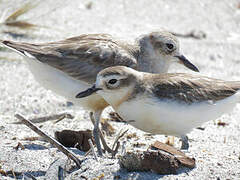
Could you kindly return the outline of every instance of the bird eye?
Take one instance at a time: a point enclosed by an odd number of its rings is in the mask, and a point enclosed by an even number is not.
[[[166,43],[167,48],[170,50],[172,50],[174,47],[174,45],[170,43]]]
[[[117,79],[112,79],[108,81],[108,84],[112,84],[112,85],[116,83],[117,81]]]

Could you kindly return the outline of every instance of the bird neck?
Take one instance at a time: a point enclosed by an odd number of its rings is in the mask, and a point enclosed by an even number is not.
[[[156,52],[150,41],[148,37],[144,37],[140,39],[138,41],[140,49],[138,59],[138,70],[140,71],[154,73],[166,73],[168,70],[170,65],[169,61],[166,56],[162,55],[158,52]]]

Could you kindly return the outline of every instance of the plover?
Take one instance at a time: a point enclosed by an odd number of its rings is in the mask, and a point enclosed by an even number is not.
[[[120,66],[116,66],[102,70],[97,76],[95,84],[89,89],[78,94],[76,97],[80,98],[97,94],[101,95],[114,109],[121,117],[135,127],[149,133],[156,134],[172,135],[182,138],[182,149],[188,149],[189,146],[186,134],[203,123],[212,120],[216,119],[222,115],[222,114],[230,112],[237,103],[240,102],[240,81],[227,81],[215,79],[198,75],[194,75],[181,73],[176,73],[156,74],[140,72],[127,67]]]
[[[108,104],[102,97],[97,94],[83,99],[76,99],[75,96],[79,91],[84,90],[90,86],[95,80],[97,73],[103,69],[111,66],[115,66],[119,65],[126,66],[146,72],[157,73],[166,73],[171,63],[179,63],[194,71],[198,71],[199,70],[179,52],[179,43],[175,36],[165,31],[155,32],[140,36],[136,41],[135,44],[130,44],[126,42],[118,40],[107,34],[86,34],[71,38],[62,41],[39,44],[20,43],[8,41],[2,41],[2,44],[18,52],[25,57],[30,70],[38,82],[46,88],[51,90],[73,102],[75,104],[81,106],[87,110],[93,111],[96,121],[93,133],[99,154],[102,155],[101,147],[98,136],[98,126],[100,117],[103,110]]]

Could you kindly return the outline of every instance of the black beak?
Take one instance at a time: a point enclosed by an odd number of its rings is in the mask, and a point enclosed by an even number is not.
[[[95,85],[95,83],[92,87],[84,91],[77,94],[76,97],[77,98],[83,98],[91,95],[99,90],[103,90],[100,88],[96,88]]]
[[[185,56],[182,55],[178,56],[174,56],[178,58],[183,65],[192,70],[196,72],[199,72],[198,68],[189,61]]]

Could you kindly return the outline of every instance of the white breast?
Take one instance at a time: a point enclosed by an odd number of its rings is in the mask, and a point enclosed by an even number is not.
[[[201,125],[202,123],[219,118],[222,114],[230,112],[239,100],[240,98],[240,92],[230,97],[219,101],[214,104],[207,102],[196,103],[191,105],[183,104],[171,101],[155,101],[149,98],[135,99],[128,102],[125,102],[119,106],[119,108],[115,110],[121,115],[124,120],[129,121],[131,125],[146,132],[157,134],[161,134],[179,136],[189,133],[192,129],[197,127]],[[134,122],[131,121],[134,120]]]

